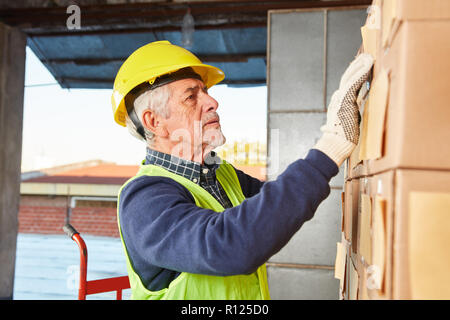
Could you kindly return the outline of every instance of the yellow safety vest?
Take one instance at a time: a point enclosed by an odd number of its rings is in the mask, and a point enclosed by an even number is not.
[[[119,230],[127,261],[127,267],[132,293],[132,299],[157,300],[161,299],[166,300],[170,299],[179,300],[183,299],[196,300],[210,299],[215,300],[253,300],[270,299],[265,263],[253,273],[248,275],[220,276],[213,276],[183,272],[170,283],[168,287],[158,291],[151,291],[146,288],[132,266],[126,247],[120,226],[120,216],[118,207],[118,220]],[[190,180],[154,165],[142,165],[136,176],[126,182],[119,191],[119,203],[121,190],[129,183],[138,177],[145,175],[168,177],[183,185],[192,195],[197,206],[217,212],[224,212],[224,208],[215,198],[204,189]],[[216,171],[216,176],[234,207],[245,201],[236,172],[231,165],[222,160],[222,164]]]

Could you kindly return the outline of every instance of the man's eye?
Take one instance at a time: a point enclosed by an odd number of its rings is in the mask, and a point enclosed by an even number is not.
[[[190,100],[194,99],[195,96],[193,95],[191,95],[187,97],[186,100]]]

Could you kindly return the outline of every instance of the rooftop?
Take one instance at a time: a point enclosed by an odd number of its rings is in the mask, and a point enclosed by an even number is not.
[[[121,185],[137,173],[139,166],[135,165],[119,165],[114,163],[106,162],[99,160],[92,160],[94,161],[89,161],[51,168],[44,169],[37,171],[25,173],[22,174],[22,183],[51,183],[56,184],[60,183],[69,184],[93,184],[116,185]]]
[[[37,171],[22,173],[21,194],[28,194],[76,195],[105,196],[116,196],[119,189],[127,180],[135,175],[139,169],[139,165],[121,165],[109,162],[105,162],[100,160],[93,160],[74,164],[44,169]],[[236,168],[260,180],[265,180],[266,167],[259,165],[241,165],[237,164]]]
[[[16,264],[14,283],[13,299],[18,300],[77,300],[79,269],[79,250],[76,243],[64,235],[23,234],[19,233],[17,241]],[[83,235],[88,251],[87,281],[93,280],[127,275],[124,251],[119,238],[104,237]],[[108,299],[115,300],[115,292],[87,296],[87,300]],[[124,290],[123,299],[127,299],[131,296],[130,290]]]

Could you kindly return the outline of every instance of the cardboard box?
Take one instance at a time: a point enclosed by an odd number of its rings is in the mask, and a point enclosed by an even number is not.
[[[399,169],[395,169],[376,175],[359,179],[358,241],[356,255],[350,251],[360,280],[358,296],[362,299],[450,299],[450,277],[448,270],[450,263],[450,251],[448,247],[450,240],[450,171]]]
[[[394,168],[442,169],[450,169],[450,133],[450,110],[448,106],[450,99],[450,58],[450,20],[440,21],[417,21],[403,23],[397,33],[387,54],[377,61],[382,67],[374,77],[370,94],[364,110],[359,158],[365,160],[364,165],[367,169],[367,174],[374,174]],[[362,150],[367,151],[361,155]]]
[[[450,19],[450,2],[446,0],[383,0],[382,5],[379,11],[381,15],[381,21],[382,33],[381,44],[383,48],[390,46],[397,31],[404,22],[435,20],[441,20]],[[377,6],[381,2],[374,0],[373,5]]]
[[[375,57],[374,75],[368,97],[358,96],[358,104],[363,114],[360,143],[347,161],[346,166],[345,198],[342,229],[349,246],[346,268],[346,298],[367,299],[450,299],[450,250],[446,247],[450,242],[450,122],[450,88],[450,1],[445,0],[433,0],[425,2],[418,0],[375,0],[373,4],[379,7],[381,26],[377,31],[367,27],[368,23],[376,24],[377,7],[372,9],[362,33],[366,45],[362,46],[364,51],[372,53]],[[356,290],[353,281],[358,281]]]
[[[396,170],[394,179],[395,187],[395,211],[394,220],[395,230],[393,236],[393,298],[398,299],[450,299],[450,276],[448,271],[450,266],[450,251],[448,247],[450,240],[450,171],[400,170]],[[421,281],[432,287],[427,290],[421,287]],[[425,250],[421,254],[417,250],[417,246],[425,246]],[[417,269],[419,264],[425,264],[425,269]],[[410,233],[412,229],[414,234]]]
[[[441,170],[450,169],[450,144],[441,143],[450,139],[450,110],[447,106],[450,99],[450,91],[448,87],[450,72],[450,0],[433,0],[425,2],[418,0],[392,0],[386,1],[374,0],[365,25],[361,30],[363,41],[362,47],[364,52],[370,53],[376,58],[369,96],[359,94],[358,103],[362,116],[360,142],[346,164],[346,179],[352,179],[374,174],[396,168],[437,169]]]
[[[369,53],[377,60],[384,54],[391,45],[401,25],[406,22],[421,21],[444,20],[450,19],[450,2],[446,0],[374,0],[368,10],[368,16],[365,24],[361,29],[361,34],[363,41],[361,48],[364,52]],[[376,73],[378,73],[382,65],[377,62],[374,67]]]
[[[348,299],[358,297],[358,299],[388,299],[392,297],[391,291],[391,259],[388,253],[392,251],[392,243],[391,238],[387,239],[387,234],[392,234],[393,204],[392,200],[384,208],[384,222],[382,230],[383,240],[381,250],[383,259],[381,267],[374,266],[380,259],[372,258],[373,248],[379,248],[379,243],[373,244],[374,213],[378,211],[375,207],[376,200],[383,199],[387,204],[387,199],[393,199],[393,170],[376,176],[349,180],[345,182],[342,240],[338,246],[341,255],[345,243],[347,260],[345,268],[344,288],[348,290],[341,295]],[[351,283],[352,279],[358,279],[358,283]],[[342,262],[339,271],[343,269]]]

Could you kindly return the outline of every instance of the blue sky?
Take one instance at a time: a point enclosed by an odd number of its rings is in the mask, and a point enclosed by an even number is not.
[[[57,83],[53,77],[37,58],[31,50],[27,47],[27,54],[25,84],[22,158],[22,171],[28,171],[87,160],[98,159],[115,162],[121,164],[138,164],[144,156],[145,148],[144,144],[131,136],[126,129],[116,124],[113,120],[110,99],[112,90],[63,89],[58,85],[35,86],[37,85]],[[221,118],[222,130],[227,138],[227,142],[240,141],[259,141],[265,143],[266,135],[266,109],[267,101],[266,86],[243,88],[231,88],[224,85],[217,85],[208,91],[219,103],[218,112]]]

